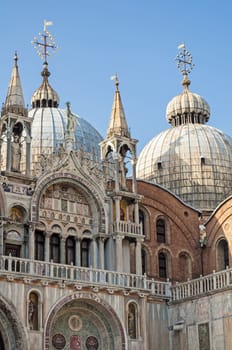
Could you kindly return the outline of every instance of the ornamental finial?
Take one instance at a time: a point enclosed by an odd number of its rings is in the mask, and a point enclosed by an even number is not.
[[[39,56],[43,59],[44,63],[47,63],[47,57],[52,55],[53,54],[57,51],[58,47],[55,42],[55,40],[51,33],[48,32],[47,27],[53,25],[53,22],[44,20],[44,24],[43,33],[39,33],[39,39],[36,37],[34,37],[33,41],[30,43],[34,44],[34,48],[36,49]]]
[[[177,47],[180,51],[176,57],[175,60],[178,62],[177,65],[178,68],[183,75],[183,76],[187,77],[187,75],[191,72],[195,65],[192,62],[192,56],[188,50],[186,49],[185,44],[181,44]]]
[[[118,78],[117,73],[116,74],[110,77],[110,79],[115,81],[116,91],[118,91],[119,82]]]

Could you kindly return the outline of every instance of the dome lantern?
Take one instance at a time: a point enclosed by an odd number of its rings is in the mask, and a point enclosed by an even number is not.
[[[184,88],[183,92],[179,95],[173,98],[168,104],[166,110],[166,117],[168,122],[173,126],[177,126],[190,123],[195,124],[195,123],[204,124],[209,120],[210,112],[210,108],[207,102],[199,94],[193,93],[189,90],[189,86],[191,82],[188,78],[188,74],[190,73],[194,66],[192,62],[192,57],[190,53],[186,49],[184,44],[181,44],[178,48],[182,50],[179,53],[176,58],[177,62],[177,66],[180,71],[183,75],[182,84]]]

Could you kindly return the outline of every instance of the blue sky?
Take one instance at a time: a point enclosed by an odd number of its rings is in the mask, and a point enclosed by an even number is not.
[[[42,61],[36,53],[30,41],[43,29],[43,19],[53,21],[53,26],[47,28],[53,34],[60,49],[48,62],[51,74],[50,82],[60,97],[60,107],[64,108],[66,101],[70,101],[72,111],[87,120],[105,137],[111,111],[114,93],[114,84],[109,78],[117,72],[119,78],[121,95],[128,123],[133,137],[139,140],[138,148],[139,152],[150,139],[161,131],[169,127],[165,117],[167,103],[182,91],[181,81],[182,77],[176,66],[174,59],[178,52],[177,47],[182,41],[192,54],[195,67],[189,77],[191,81],[190,89],[204,97],[211,107],[211,116],[209,124],[220,129],[232,136],[231,114],[232,87],[230,83],[232,79],[231,63],[232,51],[232,2],[228,0],[196,0],[191,2],[174,0],[165,1],[153,0],[45,0],[35,2],[30,0],[1,0],[1,19],[0,23],[1,43],[0,66],[0,101],[4,102],[13,63],[14,50],[18,51],[20,75],[26,104],[30,105],[31,96],[41,82]]]

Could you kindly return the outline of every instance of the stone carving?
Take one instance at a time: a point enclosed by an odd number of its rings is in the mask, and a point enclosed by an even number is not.
[[[75,129],[76,119],[75,115],[72,114],[70,106],[70,102],[68,102],[66,103],[67,109],[67,131],[66,129],[67,136],[68,136],[72,135]]]
[[[11,145],[11,171],[16,172],[20,172],[20,168],[21,154],[21,148],[22,146],[20,142],[20,138],[19,135],[15,134],[14,137],[13,141]]]
[[[136,339],[136,305],[134,303],[130,303],[128,307],[128,333],[131,339]]]
[[[34,293],[30,293],[30,296],[28,306],[28,323],[31,331],[32,330],[38,330],[38,296]]]

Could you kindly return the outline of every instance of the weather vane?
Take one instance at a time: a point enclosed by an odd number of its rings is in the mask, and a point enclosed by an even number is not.
[[[192,62],[192,56],[188,50],[186,49],[184,44],[180,44],[178,47],[179,50],[181,50],[175,59],[178,63],[177,62],[177,66],[181,73],[185,76],[187,76],[187,74],[191,72],[195,65]]]
[[[39,39],[35,37],[34,38],[32,42],[35,46],[34,47],[37,51],[38,55],[42,58],[44,62],[47,62],[47,57],[50,56],[56,52],[58,48],[53,37],[51,33],[48,32],[47,27],[53,25],[53,22],[44,20],[44,26],[43,33],[39,33]]]

